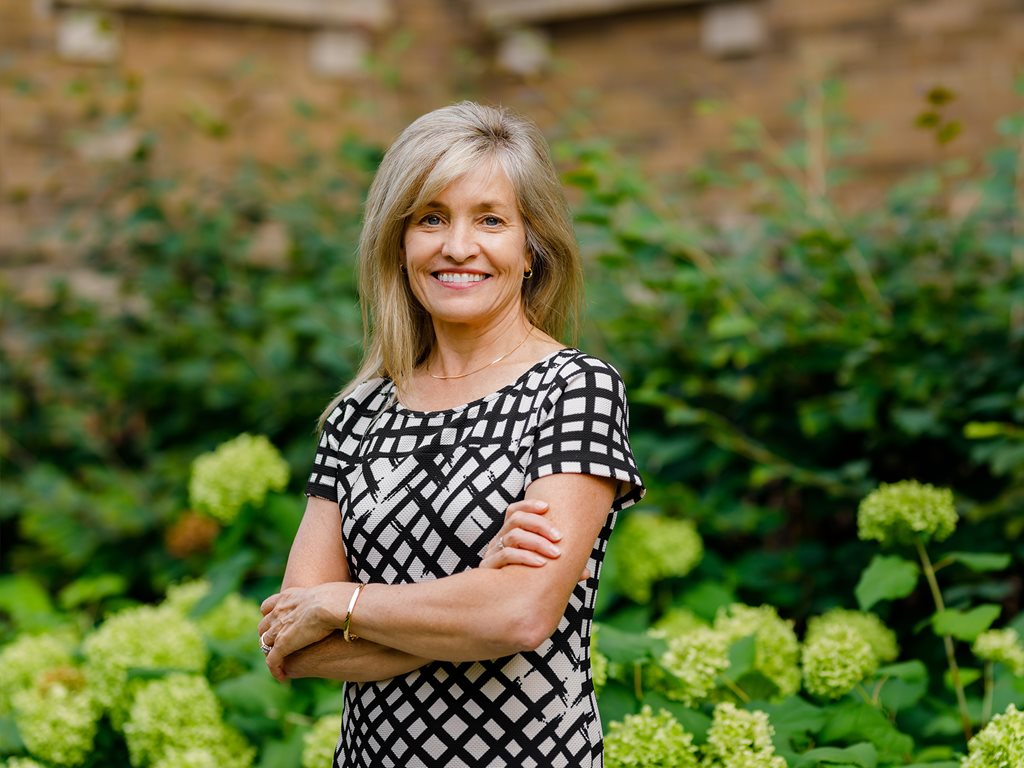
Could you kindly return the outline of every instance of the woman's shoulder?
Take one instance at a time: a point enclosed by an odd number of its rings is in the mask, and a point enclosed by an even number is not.
[[[388,403],[392,386],[391,379],[380,377],[373,377],[356,383],[338,397],[324,424],[337,428],[354,415],[364,413],[368,411],[379,411]]]
[[[564,382],[584,374],[596,375],[606,377],[609,383],[619,386],[623,380],[616,368],[608,362],[600,358],[573,347],[567,347],[553,354],[549,359],[551,364],[550,369],[557,380]]]

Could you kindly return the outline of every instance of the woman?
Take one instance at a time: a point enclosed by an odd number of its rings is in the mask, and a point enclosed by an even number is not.
[[[259,629],[269,668],[277,678],[318,676],[348,681],[336,766],[597,766],[602,764],[601,729],[590,676],[589,635],[600,566],[617,511],[644,494],[628,443],[626,402],[621,380],[609,365],[555,340],[580,302],[581,270],[568,208],[542,134],[532,123],[505,111],[466,102],[429,113],[412,123],[388,150],[370,188],[360,246],[360,282],[368,330],[365,362],[355,379],[325,411],[319,448],[307,490],[308,505],[289,557],[282,592],[267,599]]]

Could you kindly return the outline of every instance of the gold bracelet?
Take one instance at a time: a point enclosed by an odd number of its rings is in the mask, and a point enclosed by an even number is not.
[[[356,603],[361,592],[366,584],[359,584],[356,587],[350,599],[347,609],[346,615],[342,627],[344,640],[348,642],[359,638],[357,635],[350,633],[350,626],[353,613]]]

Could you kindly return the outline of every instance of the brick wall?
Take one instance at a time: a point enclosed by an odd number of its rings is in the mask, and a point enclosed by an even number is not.
[[[327,146],[346,129],[386,142],[411,119],[425,110],[465,97],[508,104],[554,131],[573,110],[577,134],[607,137],[667,185],[709,148],[723,147],[730,118],[744,114],[759,117],[779,142],[791,141],[800,131],[788,107],[826,74],[845,83],[846,108],[856,122],[870,126],[869,152],[861,163],[868,180],[858,188],[866,200],[900,173],[935,159],[937,145],[913,125],[928,89],[940,84],[957,94],[947,113],[963,125],[962,134],[941,153],[976,161],[993,140],[996,119],[1022,106],[1013,89],[1013,77],[1024,70],[1024,6],[1017,0],[750,0],[731,2],[588,2],[579,0],[515,3],[480,0],[361,0],[381,12],[364,18],[316,20],[313,0],[314,19],[279,18],[258,12],[249,17],[195,11],[194,0],[176,14],[141,0],[50,3],[43,0],[8,0],[0,5],[0,260],[6,264],[24,252],[30,228],[50,216],[59,191],[91,180],[105,159],[131,151],[145,129],[160,133],[158,163],[193,173],[224,172],[245,154],[271,161],[287,156],[296,130]],[[118,125],[117,114],[131,111],[130,128]],[[91,16],[81,6],[108,8],[107,15]],[[301,110],[315,110],[323,119],[305,120]],[[62,249],[55,245],[44,253],[59,261]]]

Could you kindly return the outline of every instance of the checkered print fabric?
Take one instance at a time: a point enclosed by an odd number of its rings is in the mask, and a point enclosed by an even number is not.
[[[589,639],[596,590],[607,542],[619,510],[639,500],[644,491],[627,439],[628,412],[622,380],[610,365],[576,350],[567,348],[543,359],[510,385],[482,399],[445,411],[415,412],[396,402],[393,382],[376,378],[361,385],[328,416],[306,494],[339,501],[349,571],[357,581],[398,584],[439,578],[479,566],[486,546],[502,525],[507,505],[524,497],[525,488],[539,477],[560,473],[585,473],[619,480],[616,499],[587,563],[593,577],[577,585],[555,633],[534,651],[482,662],[433,662],[409,674],[376,682],[347,684],[341,736],[334,763],[338,768],[523,766],[589,768],[602,765],[602,734],[590,674]]]

